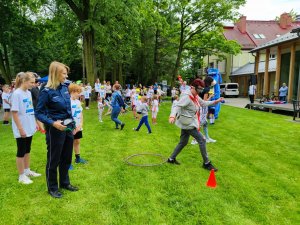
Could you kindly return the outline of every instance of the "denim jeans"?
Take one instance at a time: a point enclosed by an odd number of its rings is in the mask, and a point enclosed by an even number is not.
[[[181,133],[180,140],[178,144],[175,148],[171,156],[170,157],[171,159],[175,159],[176,157],[182,150],[187,144],[189,140],[190,135],[191,136],[195,138],[199,145],[199,149],[204,163],[208,163],[209,161],[208,155],[206,149],[206,141],[201,133],[195,128],[190,130],[181,129]]]
[[[138,127],[136,128],[137,132],[144,123],[145,123],[146,127],[148,128],[148,132],[151,133],[151,129],[148,121],[148,115],[144,116],[143,116],[140,121]]]
[[[119,124],[120,126],[122,123],[118,118],[118,116],[121,110],[121,108],[117,106],[114,106],[112,109],[111,115],[111,119],[115,122],[116,126],[117,129]]]

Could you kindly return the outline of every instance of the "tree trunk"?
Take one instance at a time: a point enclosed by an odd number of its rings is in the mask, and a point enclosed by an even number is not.
[[[159,47],[159,43],[160,31],[158,28],[156,31],[155,42],[154,57],[154,61],[153,76],[151,80],[152,83],[157,82],[158,77],[159,73],[159,51],[158,53]]]
[[[106,80],[106,76],[105,65],[105,60],[104,56],[105,57],[103,52],[101,50],[100,55],[100,79],[102,80]]]
[[[83,31],[83,42],[84,54],[84,58],[86,73],[86,78],[88,83],[92,84],[94,83],[96,78],[95,63],[94,44],[94,31],[91,27],[91,30]]]
[[[4,53],[5,62],[6,72],[7,76],[10,81],[12,80],[12,78],[11,73],[9,60],[7,48],[6,44],[3,45]]]
[[[10,78],[7,74],[7,73],[4,60],[2,59],[4,59],[1,49],[0,50],[0,70],[4,79],[7,84],[10,84],[11,82]]]
[[[175,65],[173,72],[172,80],[171,81],[171,85],[174,86],[178,73],[180,65],[182,52],[183,49],[181,45],[178,50],[177,57]]]
[[[117,63],[114,63],[113,68],[112,75],[112,79],[111,83],[114,84],[117,79],[116,80],[117,75],[116,77],[117,69]]]
[[[123,86],[124,85],[123,78],[122,67],[122,63],[118,63],[118,79],[119,83]]]

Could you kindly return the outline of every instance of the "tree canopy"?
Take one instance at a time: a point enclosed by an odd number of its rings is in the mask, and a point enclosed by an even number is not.
[[[98,77],[102,80],[117,80],[121,83],[140,83],[149,84],[164,79],[170,82],[175,80],[179,70],[184,74],[187,67],[181,65],[189,63],[188,67],[203,66],[200,59],[208,52],[213,53],[221,58],[227,53],[234,54],[239,53],[239,46],[234,42],[225,40],[221,24],[225,21],[237,19],[238,15],[237,10],[246,0],[143,0],[116,0],[112,1],[98,0],[45,0],[41,1],[33,0],[1,0],[0,15],[2,19],[0,23],[0,73],[8,83],[18,71],[34,71],[42,75],[46,75],[50,62],[56,60],[70,65],[71,69],[70,79],[76,80],[81,79],[91,83]]]

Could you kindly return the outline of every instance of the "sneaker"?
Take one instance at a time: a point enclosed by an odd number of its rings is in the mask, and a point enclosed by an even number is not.
[[[23,174],[19,176],[19,183],[26,184],[30,184],[34,182],[28,177],[24,174]]]
[[[216,172],[219,170],[213,166],[211,162],[210,162],[206,164],[204,162],[203,164],[203,168],[209,170],[215,169],[213,170]]]
[[[85,164],[88,162],[84,159],[82,158],[78,158],[80,159],[75,159],[75,163],[78,164],[78,163]]]
[[[133,128],[134,131],[138,131],[137,128]]]
[[[214,143],[217,141],[211,138],[207,139],[210,141],[208,142]]]
[[[121,129],[122,131],[125,125],[125,123],[122,123],[121,125]]]
[[[101,123],[104,121],[100,120]]]
[[[167,162],[171,164],[181,165],[180,164],[176,159],[175,159],[168,158]]]
[[[194,138],[191,143],[193,145],[199,144],[198,143]]]
[[[31,170],[27,172],[25,172],[25,175],[28,177],[38,177],[42,175],[40,174],[35,172]]]
[[[84,109],[89,109],[89,107],[87,107]]]
[[[151,134],[153,132],[148,132],[148,134]]]
[[[69,170],[74,170],[74,166],[73,168],[72,163],[69,168]]]

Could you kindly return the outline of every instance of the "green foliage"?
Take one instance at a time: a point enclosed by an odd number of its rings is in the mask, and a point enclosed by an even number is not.
[[[87,165],[72,164],[76,168],[69,173],[72,184],[79,186],[80,190],[76,192],[63,191],[64,197],[60,199],[54,199],[47,193],[45,177],[46,151],[45,136],[37,132],[33,139],[31,154],[31,169],[42,173],[42,177],[34,178],[34,183],[29,186],[18,184],[15,162],[16,146],[10,127],[1,125],[0,134],[0,147],[2,154],[0,184],[0,224],[140,224],[233,224],[300,224],[299,205],[299,180],[300,158],[299,154],[300,142],[299,137],[300,133],[299,124],[290,122],[291,117],[226,106],[222,106],[221,114],[215,125],[209,127],[210,137],[217,139],[216,143],[207,144],[209,156],[219,170],[216,174],[218,188],[212,189],[205,187],[209,172],[201,168],[202,162],[198,146],[188,144],[177,158],[183,164],[176,166],[167,164],[157,167],[144,168],[128,166],[122,160],[133,154],[145,152],[158,153],[167,158],[171,153],[179,140],[180,130],[168,122],[171,104],[166,102],[161,105],[158,115],[158,125],[151,125],[153,133],[149,136],[144,125],[138,133],[131,130],[138,125],[138,121],[133,119],[131,113],[119,116],[126,124],[124,131],[114,130],[114,125],[109,116],[105,116],[103,124],[98,122],[96,104],[91,104],[91,110],[84,110],[84,122],[83,139],[81,139],[81,156],[89,161]],[[133,162],[154,162],[152,157],[138,158]]]

